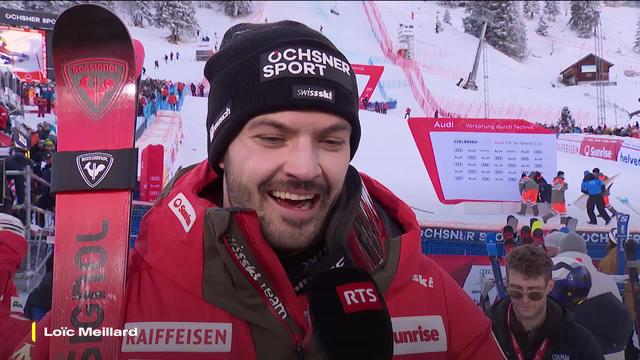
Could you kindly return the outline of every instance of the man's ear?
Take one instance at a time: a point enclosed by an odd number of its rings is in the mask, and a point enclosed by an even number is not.
[[[551,279],[547,282],[546,291],[547,295],[552,291],[555,285],[555,281],[552,279]]]
[[[224,161],[222,160],[220,160],[218,165],[220,169],[224,169]]]

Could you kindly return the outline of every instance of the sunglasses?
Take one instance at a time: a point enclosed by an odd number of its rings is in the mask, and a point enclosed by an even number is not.
[[[546,295],[544,292],[540,291],[534,291],[526,293],[517,290],[509,289],[508,288],[507,293],[511,299],[519,300],[522,299],[525,295],[532,301],[539,301],[545,297]]]

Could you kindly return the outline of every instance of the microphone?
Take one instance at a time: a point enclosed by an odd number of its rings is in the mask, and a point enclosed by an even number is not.
[[[381,294],[371,276],[365,271],[359,268],[336,268],[314,275],[308,289],[308,297],[310,317],[315,337],[326,358],[331,360],[342,359],[391,359],[393,355],[393,334],[390,316]]]

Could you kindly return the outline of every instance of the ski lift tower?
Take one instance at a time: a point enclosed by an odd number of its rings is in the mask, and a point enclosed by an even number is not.
[[[403,50],[403,57],[410,60],[415,58],[415,52],[414,29],[413,20],[405,23],[399,23],[398,32],[398,40],[399,48]]]
[[[468,89],[477,91],[478,88],[476,84],[476,77],[485,37],[488,24],[493,20],[494,13],[486,9],[482,9],[482,12],[479,18],[483,23],[481,31],[479,38],[479,41],[475,59],[471,73],[470,72],[467,82],[463,86],[464,89]]]
[[[598,126],[606,126],[606,115],[605,92],[605,87],[604,89],[605,82],[603,78],[603,58],[604,54],[603,47],[603,29],[601,19],[600,12],[596,12],[596,22],[594,38],[595,44],[596,83],[597,115]]]

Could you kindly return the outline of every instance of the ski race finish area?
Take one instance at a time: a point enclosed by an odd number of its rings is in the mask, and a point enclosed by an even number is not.
[[[554,133],[542,127],[523,120],[501,119],[455,119],[411,118],[408,123],[439,199],[442,203],[453,204],[465,201],[518,201],[520,197],[517,184],[522,173],[529,173],[534,170],[549,174],[556,173],[556,137]]]

